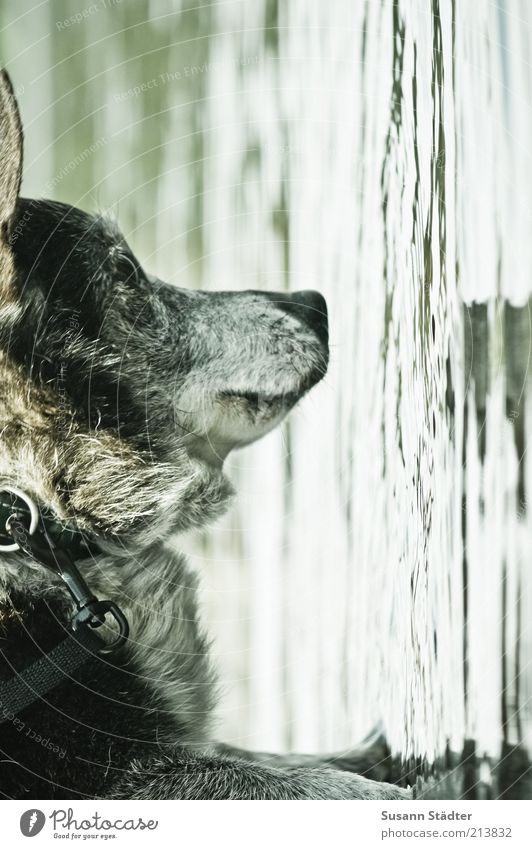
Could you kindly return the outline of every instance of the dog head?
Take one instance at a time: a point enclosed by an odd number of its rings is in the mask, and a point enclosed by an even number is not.
[[[152,516],[158,511],[157,498],[166,499],[163,514],[176,513],[178,527],[200,523],[223,504],[229,491],[221,466],[229,451],[257,439],[273,428],[326,371],[328,355],[326,304],[319,293],[205,292],[178,288],[148,275],[113,222],[64,204],[19,197],[22,164],[22,132],[16,104],[6,74],[1,79],[0,139],[0,337],[4,368],[3,433],[13,432],[12,396],[17,394],[18,414],[29,425],[12,436],[3,452],[1,475],[26,488],[46,490],[46,475],[55,481],[53,498],[49,491],[45,501],[59,514],[73,517],[93,530],[117,530],[105,510],[94,505],[110,497],[125,529],[141,515]],[[57,459],[32,475],[16,455],[26,453],[41,468],[44,461],[38,444],[39,434]],[[98,454],[108,457],[106,469]],[[142,483],[142,468],[150,482]],[[166,502],[173,492],[174,506]]]

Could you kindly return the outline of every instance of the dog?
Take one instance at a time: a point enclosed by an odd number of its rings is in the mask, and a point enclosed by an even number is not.
[[[0,479],[62,528],[80,535],[84,546],[75,566],[95,595],[114,600],[130,624],[129,638],[112,653],[92,657],[19,711],[9,711],[2,692],[34,662],[51,655],[69,629],[75,605],[62,577],[17,543],[0,554],[0,790],[4,798],[191,799],[407,799],[411,792],[383,779],[390,778],[390,757],[378,739],[342,757],[252,754],[218,744],[211,730],[217,690],[206,637],[198,620],[195,578],[176,549],[175,537],[189,528],[201,527],[225,510],[234,492],[222,469],[227,453],[268,433],[325,374],[328,361],[327,304],[318,292],[268,293],[254,291],[209,293],[178,288],[147,275],[113,221],[58,202],[20,198],[23,137],[20,116],[9,78],[4,70],[0,86]],[[91,622],[113,636],[112,622]]]

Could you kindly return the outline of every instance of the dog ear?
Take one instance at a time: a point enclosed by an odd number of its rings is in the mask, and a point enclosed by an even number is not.
[[[5,223],[8,222],[14,210],[19,193],[22,173],[22,157],[23,139],[22,128],[19,110],[10,79],[6,71],[2,70],[0,74],[0,226],[4,229]]]
[[[20,115],[10,79],[6,71],[2,70],[0,74],[0,291],[5,295],[10,286],[13,275],[13,261],[9,241],[9,229],[20,188],[22,172],[22,159],[23,137]]]

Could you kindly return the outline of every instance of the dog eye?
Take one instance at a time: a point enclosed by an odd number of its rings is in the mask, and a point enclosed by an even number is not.
[[[126,251],[119,246],[111,250],[111,254],[113,259],[114,269],[115,276],[122,282],[135,282],[146,277],[141,266],[133,255]]]

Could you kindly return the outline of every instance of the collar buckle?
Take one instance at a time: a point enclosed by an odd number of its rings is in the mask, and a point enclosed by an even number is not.
[[[35,562],[45,567],[60,577],[66,586],[76,605],[77,610],[71,621],[71,627],[75,631],[85,628],[96,629],[105,624],[107,615],[110,614],[118,626],[118,633],[110,643],[105,643],[99,650],[98,654],[109,654],[115,651],[125,643],[129,635],[129,624],[124,614],[113,601],[98,599],[90,589],[68,552],[54,543],[44,526],[28,530],[17,513],[13,512],[6,522],[6,528],[16,544],[8,550],[21,550]],[[22,493],[23,498],[29,503],[30,499]]]

